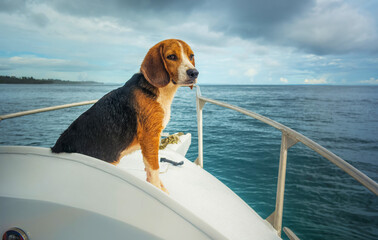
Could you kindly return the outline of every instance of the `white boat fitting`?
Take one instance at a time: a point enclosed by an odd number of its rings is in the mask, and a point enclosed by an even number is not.
[[[159,151],[160,157],[182,164],[160,163],[161,172],[160,177],[171,195],[166,194],[145,181],[144,167],[141,152],[137,151],[123,158],[119,164],[115,166],[94,158],[79,154],[53,154],[49,148],[0,146],[0,233],[8,239],[139,239],[281,239],[283,205],[287,156],[287,150],[298,142],[301,142],[339,167],[376,195],[378,195],[378,184],[342,159],[318,144],[291,129],[268,118],[241,108],[203,97],[197,86],[198,154],[198,159],[193,163],[184,157],[189,147],[191,140],[190,134],[180,136],[180,143],[176,145],[168,145],[166,149]],[[203,169],[202,122],[202,112],[206,102],[232,109],[261,121],[281,131],[282,137],[275,210],[265,221],[261,217],[225,185]],[[0,116],[0,120],[20,116],[69,107],[95,103],[96,100],[28,111]],[[290,239],[298,239],[290,229],[284,227],[283,230]]]

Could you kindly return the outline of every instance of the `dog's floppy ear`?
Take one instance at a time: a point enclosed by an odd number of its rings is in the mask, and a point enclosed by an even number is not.
[[[163,52],[163,44],[157,44],[150,49],[144,59],[140,69],[142,73],[149,83],[158,88],[160,88],[166,86],[170,81],[170,77],[167,71],[166,70],[165,64],[163,58],[164,57]]]

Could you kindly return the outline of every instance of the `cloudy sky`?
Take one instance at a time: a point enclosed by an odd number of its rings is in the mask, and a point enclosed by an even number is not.
[[[0,75],[28,76],[69,80],[91,80],[103,82],[121,83],[129,79],[133,73],[138,72],[145,54],[155,43],[168,38],[178,38],[187,42],[194,49],[200,83],[215,84],[378,84],[378,1],[374,0],[349,1],[345,0],[222,0],[185,1],[163,0],[50,0],[0,0]]]

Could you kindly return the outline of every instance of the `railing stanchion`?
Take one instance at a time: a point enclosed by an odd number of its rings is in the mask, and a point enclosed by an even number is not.
[[[204,101],[198,98],[202,95],[201,94],[199,86],[196,86],[196,102],[197,114],[197,118],[198,138],[198,157],[195,162],[198,165],[203,168],[203,120],[202,111],[205,104],[205,101]]]
[[[285,182],[286,175],[287,157],[287,153],[288,149],[297,143],[298,141],[291,138],[286,134],[282,131],[282,137],[280,155],[279,167],[277,183],[276,199],[275,210],[266,220],[271,223],[273,227],[277,230],[277,235],[281,236],[282,229],[283,207],[284,200]]]
[[[278,235],[281,236],[282,227],[283,207],[284,198],[285,184],[286,171],[287,161],[287,152],[290,147],[297,143],[297,141],[292,139],[286,134],[283,131],[282,136],[279,166],[278,178],[277,182],[276,203],[275,210],[273,214],[273,226],[277,231]]]

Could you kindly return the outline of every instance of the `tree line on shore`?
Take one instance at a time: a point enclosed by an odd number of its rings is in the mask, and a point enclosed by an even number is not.
[[[73,81],[54,79],[36,79],[32,77],[25,77],[5,76],[0,76],[0,84],[90,84],[97,83],[99,82],[87,81]]]

